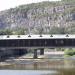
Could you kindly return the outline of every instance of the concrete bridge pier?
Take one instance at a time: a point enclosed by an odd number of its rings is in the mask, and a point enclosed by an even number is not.
[[[34,54],[33,58],[36,59],[38,58],[37,53],[37,49],[34,49]]]
[[[40,55],[44,55],[44,48],[43,48],[41,49],[40,50]]]

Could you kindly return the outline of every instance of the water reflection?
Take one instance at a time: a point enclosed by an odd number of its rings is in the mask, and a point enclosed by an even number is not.
[[[26,69],[28,73],[30,70],[37,71],[39,72],[33,75],[41,75],[39,74],[40,72],[39,71],[43,72],[41,71],[45,72],[43,71],[48,71],[47,74],[41,74],[44,75],[75,75],[75,60],[67,59],[42,59],[36,60],[33,59],[29,60],[22,60],[12,61],[12,65],[4,66],[0,66],[0,69],[3,70],[9,70],[7,69],[12,70],[25,70],[26,72]],[[7,63],[9,63],[8,61]]]
[[[49,70],[53,69],[57,69],[64,68],[65,64],[64,65],[64,60],[58,60],[54,59],[52,60],[46,59],[43,59],[39,60],[28,60],[18,61],[20,60],[16,61],[18,62],[14,61],[13,65],[5,66],[1,66],[0,69],[15,69],[28,70],[47,70],[51,69]],[[8,61],[7,63],[9,63]]]

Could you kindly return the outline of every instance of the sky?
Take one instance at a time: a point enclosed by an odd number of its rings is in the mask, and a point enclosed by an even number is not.
[[[25,4],[35,3],[45,1],[62,1],[60,0],[0,0],[0,11],[8,9],[13,8],[20,5]]]

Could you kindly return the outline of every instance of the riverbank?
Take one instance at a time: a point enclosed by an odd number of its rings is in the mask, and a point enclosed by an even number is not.
[[[33,59],[33,55],[35,54],[29,53],[20,57],[14,58],[10,57],[12,58],[5,60],[7,61],[1,62],[0,61],[0,66],[5,66],[8,65],[6,66],[19,63],[24,61],[29,62],[33,61],[34,62],[43,62],[42,58],[43,59],[55,59],[61,57],[61,59],[64,55],[64,52],[60,51],[56,52],[52,51],[54,52],[50,51],[52,52],[45,51],[44,54],[45,55],[39,55],[38,53],[38,58],[37,59]]]

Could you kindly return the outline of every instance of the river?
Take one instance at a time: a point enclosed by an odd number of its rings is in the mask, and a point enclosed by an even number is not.
[[[0,66],[0,75],[75,75],[75,61],[74,57],[72,58],[51,58],[53,59],[49,58],[50,56],[49,54],[47,58],[39,59],[30,59],[16,60],[11,60],[10,63],[13,63],[10,65]],[[9,62],[8,60],[7,63],[9,63]]]

